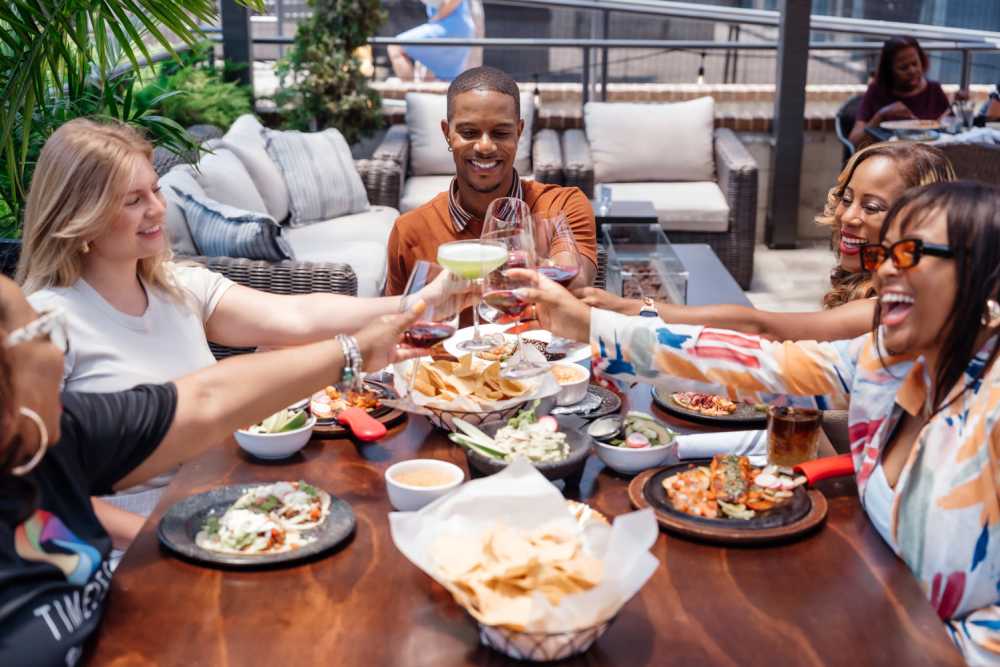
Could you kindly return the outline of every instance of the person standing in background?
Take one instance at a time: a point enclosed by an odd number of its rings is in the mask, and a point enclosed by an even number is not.
[[[435,79],[449,81],[453,79],[465,69],[470,47],[405,46],[391,45],[387,50],[395,75],[403,81],[412,81],[415,77],[415,63],[421,63],[433,76],[424,80]],[[428,18],[427,22],[397,35],[398,39],[416,40],[446,38],[473,38],[476,34],[476,27],[470,8],[470,0],[420,0],[426,5]]]

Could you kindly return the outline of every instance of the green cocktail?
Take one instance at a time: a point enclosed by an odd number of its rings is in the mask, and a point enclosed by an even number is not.
[[[476,240],[449,242],[438,247],[437,262],[455,274],[467,280],[477,280],[503,265],[507,260],[507,249],[497,244],[484,243]]]
[[[480,281],[488,274],[504,265],[508,259],[508,251],[506,247],[497,243],[484,242],[477,240],[465,240],[446,243],[439,246],[437,256],[438,263],[459,277],[472,281]],[[470,352],[488,350],[502,342],[502,337],[499,341],[493,337],[481,337],[479,330],[478,304],[473,310],[473,335],[471,339],[462,341],[456,346],[461,350]]]

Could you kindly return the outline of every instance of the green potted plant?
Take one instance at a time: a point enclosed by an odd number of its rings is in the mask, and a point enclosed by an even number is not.
[[[380,0],[310,0],[309,4],[313,9],[311,17],[299,24],[294,44],[289,55],[278,65],[277,72],[282,79],[292,82],[277,93],[275,100],[286,125],[297,129],[312,130],[336,127],[350,144],[378,129],[382,120],[380,95],[369,86],[356,53],[376,31],[386,18]]]

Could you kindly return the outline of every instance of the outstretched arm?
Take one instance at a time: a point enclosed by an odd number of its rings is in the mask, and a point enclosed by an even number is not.
[[[766,311],[737,305],[685,306],[661,303],[656,304],[659,316],[665,322],[681,324],[696,324],[727,329],[760,336],[772,340],[814,340],[827,341],[851,339],[870,331],[874,313],[875,301],[865,299],[856,301],[828,310],[813,312],[784,312]],[[586,288],[573,292],[588,305],[628,315],[637,315],[641,306],[641,300],[625,299],[596,288]]]

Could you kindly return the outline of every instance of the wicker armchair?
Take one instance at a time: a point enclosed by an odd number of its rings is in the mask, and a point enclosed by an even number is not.
[[[675,243],[704,243],[709,244],[743,289],[749,289],[753,272],[753,257],[755,241],[758,172],[756,162],[734,133],[725,127],[714,130],[714,153],[717,182],[725,197],[730,210],[729,227],[727,232],[668,231],[668,238]],[[585,133],[580,129],[568,129],[562,135],[563,170],[565,185],[579,187],[591,199],[594,195],[594,165]]]
[[[224,257],[182,256],[177,260],[195,262],[221,274],[241,285],[276,294],[304,294],[316,292],[326,292],[353,296],[357,294],[357,279],[353,270],[349,265],[336,263],[318,263],[294,261],[284,261],[275,263],[237,258]],[[253,351],[253,348],[231,348],[211,343],[210,347],[216,359]]]
[[[976,180],[1000,186],[1000,146],[992,145],[951,142],[934,144],[944,152],[951,162],[958,178]]]
[[[532,147],[532,174],[535,180],[544,183],[563,184],[562,150],[558,132],[550,129],[542,129],[534,133]],[[373,161],[391,162],[399,166],[401,180],[405,180],[405,176],[409,171],[409,160],[410,146],[408,130],[406,124],[398,124],[390,127],[381,143],[372,156]],[[401,208],[398,197],[395,203],[385,205]]]

